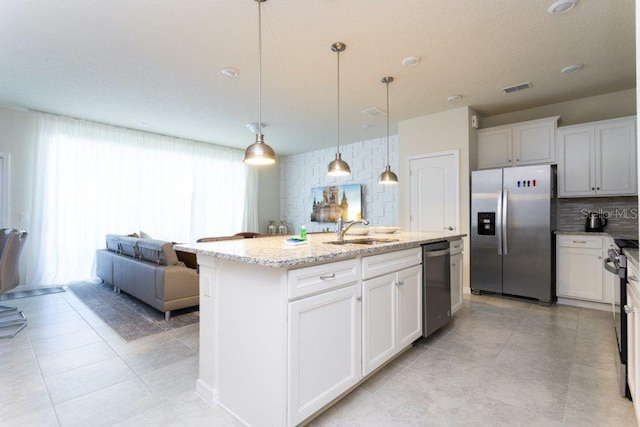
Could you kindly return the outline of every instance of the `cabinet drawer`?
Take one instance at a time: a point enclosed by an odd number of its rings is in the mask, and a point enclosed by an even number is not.
[[[404,250],[366,257],[362,258],[362,277],[366,279],[378,276],[413,266],[421,264],[421,247]]]
[[[558,236],[558,245],[561,247],[591,248],[598,249],[602,249],[602,237],[589,236],[577,235],[572,236]]]
[[[464,248],[463,240],[457,240],[455,241],[451,241],[450,244],[450,254],[453,255],[460,253],[462,253]]]
[[[342,286],[359,280],[360,272],[358,260],[353,259],[349,260],[336,262],[298,269],[288,271],[288,298],[293,299],[322,292]]]

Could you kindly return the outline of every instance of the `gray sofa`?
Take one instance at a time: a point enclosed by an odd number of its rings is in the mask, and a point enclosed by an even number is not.
[[[112,285],[117,292],[123,291],[139,299],[153,307],[165,313],[165,319],[169,320],[171,311],[198,305],[199,301],[199,282],[194,260],[185,258],[184,262],[180,260],[171,242],[109,234],[106,238],[106,249],[97,251],[97,275],[102,281]]]

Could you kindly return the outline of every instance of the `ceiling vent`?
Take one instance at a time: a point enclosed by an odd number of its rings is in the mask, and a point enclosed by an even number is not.
[[[519,84],[508,87],[507,87],[501,89],[506,93],[511,93],[527,89],[531,87],[531,83],[529,82]]]
[[[382,117],[386,117],[386,112],[378,108],[374,107],[362,111],[365,115],[376,118]]]

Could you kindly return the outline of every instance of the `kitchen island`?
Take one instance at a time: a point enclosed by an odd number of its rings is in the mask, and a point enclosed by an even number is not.
[[[334,402],[408,347],[422,335],[422,289],[421,244],[441,241],[461,242],[463,235],[452,233],[409,233],[377,234],[375,244],[329,244],[337,239],[334,233],[310,234],[308,244],[297,246],[285,245],[283,236],[182,245],[177,245],[176,249],[196,253],[200,270],[200,368],[196,389],[197,394],[210,404],[219,404],[244,424],[255,426],[291,426],[300,424]],[[345,241],[362,238],[347,236]]]

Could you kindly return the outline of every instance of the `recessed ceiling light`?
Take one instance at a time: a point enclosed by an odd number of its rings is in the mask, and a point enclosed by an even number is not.
[[[418,57],[413,56],[411,57],[404,58],[401,63],[405,66],[414,66],[418,64],[422,60]]]
[[[222,69],[221,70],[221,71],[225,76],[230,77],[237,77],[239,74],[239,70],[235,68],[231,67],[226,67]]]
[[[373,128],[376,125],[370,124],[365,124],[361,126],[363,127],[362,128],[366,130]]]
[[[561,73],[570,74],[575,73],[579,71],[583,68],[583,65],[581,64],[575,64],[563,68],[559,71],[561,71]]]
[[[454,95],[447,98],[448,102],[456,102],[460,100],[464,96],[460,95]]]
[[[580,0],[558,0],[551,5],[547,10],[548,13],[553,14],[560,14],[568,11],[575,7]]]

